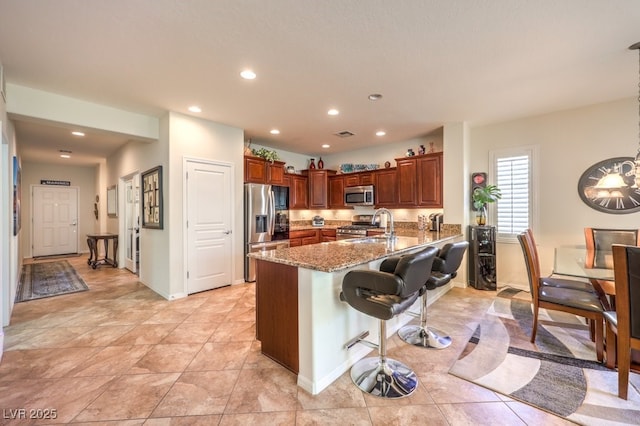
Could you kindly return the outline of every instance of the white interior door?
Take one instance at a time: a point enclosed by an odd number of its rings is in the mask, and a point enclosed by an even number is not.
[[[232,171],[230,165],[186,160],[186,210],[187,226],[186,235],[187,293],[190,294],[231,284],[232,278]]]
[[[33,257],[78,253],[78,187],[34,185],[32,190],[32,222],[33,226],[32,233]]]
[[[124,181],[125,207],[125,260],[124,264],[127,269],[134,273],[138,272],[139,246],[139,198],[140,194],[139,181],[139,175],[136,174]]]

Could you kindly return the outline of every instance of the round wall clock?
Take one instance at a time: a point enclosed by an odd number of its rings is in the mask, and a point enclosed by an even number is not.
[[[617,157],[601,161],[587,168],[581,176],[578,182],[578,193],[585,204],[594,209],[602,212],[616,214],[626,214],[640,211],[640,188],[636,185],[634,157]]]

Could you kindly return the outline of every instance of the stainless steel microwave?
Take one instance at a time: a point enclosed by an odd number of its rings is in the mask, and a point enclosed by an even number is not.
[[[359,186],[349,187],[345,188],[344,197],[345,205],[352,206],[369,206],[374,205],[374,185],[367,185],[365,186]]]

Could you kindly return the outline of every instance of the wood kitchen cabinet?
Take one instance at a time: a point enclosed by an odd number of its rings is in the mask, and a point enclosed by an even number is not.
[[[304,245],[315,244],[321,242],[320,229],[304,229],[302,230],[298,230],[290,231],[289,234],[290,247],[294,247]]]
[[[279,185],[284,186],[285,184],[285,162],[275,162],[272,164],[267,162],[267,183],[275,185]]]
[[[336,229],[322,229],[320,230],[321,236],[321,242],[325,242],[336,241]]]
[[[438,153],[428,154],[406,158],[396,159],[397,165],[397,175],[398,207],[419,207],[442,208],[442,164],[443,158],[442,151]]]
[[[328,207],[328,197],[329,193],[328,188],[330,175],[335,175],[335,171],[319,169],[311,169],[305,171],[308,177],[309,191],[308,200],[309,198],[309,208],[314,209],[320,208],[323,209]]]
[[[418,207],[443,208],[443,152],[438,153],[429,154],[417,158],[417,180],[418,184],[417,191],[417,203]]]
[[[344,205],[344,192],[346,177],[341,175],[339,176],[331,176],[328,181],[329,183],[329,194],[328,207],[332,209],[337,209],[350,208]]]
[[[408,158],[406,159],[396,159],[397,169],[397,200],[398,206],[405,207],[415,207],[417,204],[417,182],[418,178],[417,171],[417,162],[412,158]]]
[[[357,172],[344,176],[345,184],[344,186],[347,187],[367,185],[375,185],[374,178],[374,174],[371,172]]]
[[[397,206],[397,177],[396,168],[389,168],[381,170],[375,172],[375,203],[376,207],[392,207]]]
[[[289,183],[289,208],[293,210],[305,209],[309,209],[308,198],[308,179],[305,175],[287,174],[287,179]]]
[[[245,183],[255,183],[279,185],[285,185],[285,163],[276,161],[272,163],[259,157],[245,156],[244,159],[244,179]]]

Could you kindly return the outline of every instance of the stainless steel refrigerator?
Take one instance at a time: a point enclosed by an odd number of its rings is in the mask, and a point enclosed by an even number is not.
[[[289,247],[289,192],[287,187],[259,184],[245,184],[244,198],[245,214],[244,232],[245,236],[245,281],[250,282],[255,281],[256,277],[255,268],[255,260],[247,257],[247,253],[269,250],[284,247]]]

